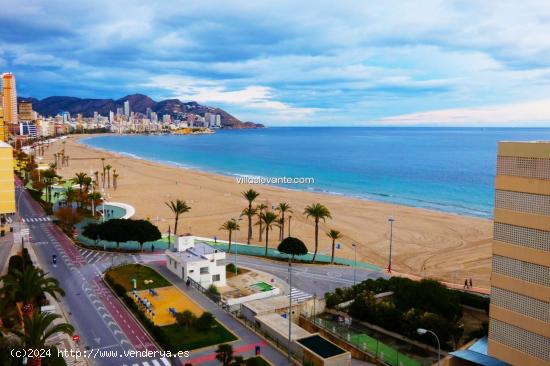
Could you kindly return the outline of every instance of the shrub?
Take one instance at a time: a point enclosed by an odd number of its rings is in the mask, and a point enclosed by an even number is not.
[[[212,313],[208,312],[204,312],[200,317],[195,320],[194,325],[197,330],[202,331],[206,331],[210,329],[214,324],[215,322],[215,318]]]

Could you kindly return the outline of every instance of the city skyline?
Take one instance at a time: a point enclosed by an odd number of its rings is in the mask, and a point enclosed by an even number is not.
[[[535,1],[513,2],[497,7],[490,4],[414,3],[350,3],[343,5],[280,2],[276,3],[218,2],[197,5],[174,2],[161,7],[145,3],[66,4],[25,1],[14,7],[0,0],[3,11],[0,18],[5,25],[0,32],[0,68],[17,76],[18,95],[41,98],[53,95],[63,95],[87,98],[118,98],[126,94],[143,93],[157,99],[177,98],[223,108],[243,120],[251,120],[273,126],[347,126],[351,125],[418,126],[550,126],[550,41],[543,36],[549,31],[550,7]]]

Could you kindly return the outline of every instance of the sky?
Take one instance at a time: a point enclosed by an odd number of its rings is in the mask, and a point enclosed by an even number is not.
[[[550,126],[550,1],[394,1],[390,0],[302,1],[142,1],[90,0],[56,1],[0,0],[0,71],[15,73],[19,95],[41,98],[53,95],[117,99],[129,94],[144,93],[156,100],[177,98],[223,108],[240,119],[280,126]]]

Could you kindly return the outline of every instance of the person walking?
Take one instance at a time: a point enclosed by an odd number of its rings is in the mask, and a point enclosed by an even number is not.
[[[468,289],[468,279],[465,279],[464,284],[464,289]]]
[[[470,289],[474,287],[473,286],[472,278],[470,278],[469,281],[469,287]]]

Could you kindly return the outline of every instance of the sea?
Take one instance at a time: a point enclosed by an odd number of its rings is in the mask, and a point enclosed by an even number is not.
[[[231,176],[237,179],[251,178],[287,188],[380,201],[464,215],[488,218],[492,217],[497,147],[499,141],[508,140],[517,141],[550,140],[550,128],[442,128],[300,127],[278,128],[238,130],[220,130],[210,135],[100,135],[86,138],[81,141],[89,146],[152,161]]]

